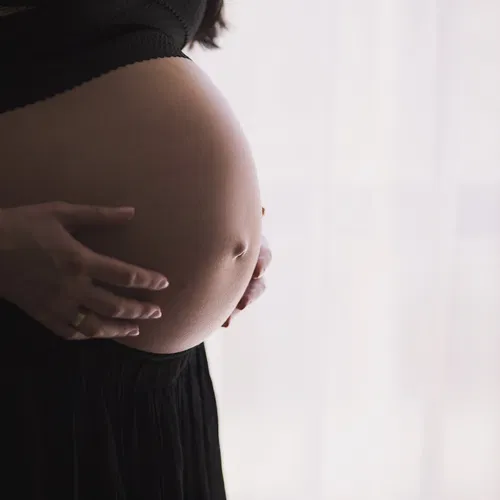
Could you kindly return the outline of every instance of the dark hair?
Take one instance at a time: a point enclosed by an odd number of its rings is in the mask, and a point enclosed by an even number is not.
[[[203,19],[199,28],[192,40],[190,46],[197,44],[209,49],[216,49],[220,48],[218,44],[218,39],[222,31],[226,30],[228,26],[223,14],[224,4],[224,0],[207,0],[207,7]]]

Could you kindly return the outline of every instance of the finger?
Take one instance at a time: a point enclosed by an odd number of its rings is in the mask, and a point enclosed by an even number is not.
[[[257,263],[252,276],[255,280],[261,278],[268,268],[272,261],[272,253],[270,249],[267,245],[267,241],[261,245],[261,246]]]
[[[105,318],[132,319],[157,319],[161,317],[161,309],[157,306],[153,304],[142,302],[117,296],[111,292],[99,287],[92,287],[91,291],[83,299],[82,306],[91,311]]]
[[[153,290],[162,290],[169,285],[167,278],[160,273],[129,264],[110,257],[98,254],[85,247],[75,240],[74,244],[78,246],[84,263],[84,266],[90,278],[110,285],[134,288],[141,288]]]
[[[79,333],[88,338],[110,338],[130,336],[137,336],[139,333],[138,325],[134,323],[120,320],[112,321],[108,321],[93,312],[88,310],[81,305],[76,303],[73,299],[68,297],[53,304],[51,310],[47,312],[47,317],[52,323],[65,324],[75,333]],[[73,324],[81,312],[85,316],[76,326]]]
[[[270,264],[271,260],[266,257],[259,257],[253,273],[252,278],[256,280],[262,278]]]
[[[266,288],[266,283],[264,279],[257,280],[252,280],[248,286],[242,298],[237,305],[236,309],[241,311],[245,309],[249,305],[256,300],[265,292]]]
[[[252,280],[248,286],[242,298],[237,305],[236,308],[230,316],[224,323],[222,326],[224,328],[228,328],[235,316],[236,316],[249,305],[256,300],[265,292],[266,288],[266,283],[264,279],[258,280]]]
[[[79,331],[72,330],[73,333],[66,337],[65,338],[70,341],[74,341],[91,340],[91,338],[87,337],[84,335],[78,332]]]
[[[53,328],[54,333],[68,340],[73,341],[90,340],[90,337],[84,335],[72,327],[68,325],[59,324]]]
[[[71,204],[63,202],[58,202],[50,204],[50,209],[55,217],[65,226],[73,227],[92,225],[109,225],[122,223],[131,219],[134,215],[135,211],[133,207],[108,207],[88,205],[83,205]]]
[[[136,324],[126,321],[106,321],[101,318],[92,312],[88,312],[79,324],[77,328],[73,327],[74,330],[90,338],[115,338],[133,336],[139,335],[139,328]]]
[[[40,321],[43,325],[56,335],[63,338],[67,340],[86,340],[90,338],[80,333],[71,326],[70,325],[60,321],[56,321],[55,319],[49,319],[47,318],[42,321]]]

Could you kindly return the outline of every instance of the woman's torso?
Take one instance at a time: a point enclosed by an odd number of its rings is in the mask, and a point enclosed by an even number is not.
[[[119,290],[128,295],[154,301],[162,307],[163,319],[142,323],[139,338],[122,340],[128,345],[153,352],[176,352],[197,345],[222,324],[240,298],[249,280],[256,261],[260,242],[260,198],[254,164],[245,138],[227,103],[203,72],[190,60],[177,57],[153,59],[122,67],[62,94],[0,115],[1,162],[5,165],[0,172],[0,200],[3,207],[58,200],[80,203],[136,206],[136,217],[127,227],[113,231],[89,230],[76,236],[94,250],[166,273],[172,285],[165,291],[153,294]]]

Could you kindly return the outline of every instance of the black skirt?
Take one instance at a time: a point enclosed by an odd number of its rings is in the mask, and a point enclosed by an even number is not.
[[[2,332],[0,375],[2,406],[0,421],[2,469],[2,497],[16,500],[224,500],[225,495],[219,443],[217,408],[204,345],[174,355],[156,355],[129,348],[110,340],[66,341],[54,335],[10,304],[0,301],[0,321]]]

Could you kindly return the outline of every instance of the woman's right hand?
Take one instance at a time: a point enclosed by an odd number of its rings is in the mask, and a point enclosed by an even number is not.
[[[73,340],[131,336],[138,335],[139,330],[135,320],[161,318],[161,310],[155,305],[117,296],[101,287],[97,283],[126,287],[160,290],[168,286],[167,278],[156,272],[143,269],[94,252],[77,241],[71,234],[74,230],[87,226],[103,225],[112,226],[128,222],[134,215],[134,208],[113,208],[78,205],[56,202],[0,210],[0,297],[14,304],[59,336]]]

